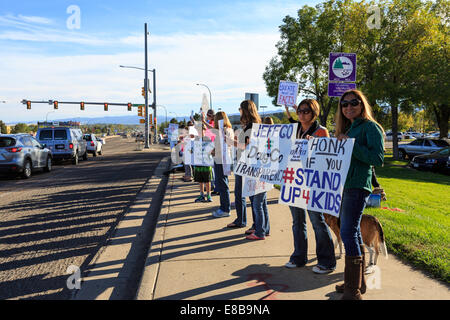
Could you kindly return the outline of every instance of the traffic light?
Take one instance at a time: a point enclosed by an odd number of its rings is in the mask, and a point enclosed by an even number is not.
[[[83,102],[80,103],[80,108],[81,110],[85,110],[85,103]]]
[[[142,96],[145,97],[146,96],[145,87],[142,87]]]
[[[31,101],[27,101],[26,103],[28,111],[30,108],[31,110]]]
[[[58,101],[54,101],[53,103],[54,105],[54,109],[58,109]]]
[[[132,104],[130,103],[127,104],[128,110],[128,111],[132,111]]]
[[[141,105],[141,106],[138,107],[138,116],[143,117],[145,117],[146,113],[145,112],[145,107]]]
[[[106,103],[104,103],[104,111],[108,111],[108,104]]]
[[[153,121],[152,120],[152,116],[154,115],[150,114],[149,117],[149,124],[151,125]]]

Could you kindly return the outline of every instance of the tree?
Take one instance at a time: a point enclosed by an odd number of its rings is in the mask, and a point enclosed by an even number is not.
[[[430,27],[430,35],[427,40],[422,45],[422,50],[410,60],[411,68],[411,72],[414,72],[415,81],[411,84],[413,88],[413,99],[418,102],[426,105],[425,111],[432,113],[440,130],[440,137],[447,137],[449,129],[450,107],[448,103],[448,99],[450,95],[450,63],[450,45],[449,38],[450,32],[448,27],[450,18],[450,1],[437,1],[429,6],[429,16],[428,20]]]
[[[328,97],[327,93],[328,87],[328,63],[329,53],[344,49],[338,35],[340,29],[339,26],[343,12],[342,8],[349,3],[349,0],[339,1],[330,0],[315,7],[304,6],[298,12],[298,18],[287,16],[282,20],[284,24],[280,26],[281,40],[277,43],[278,55],[271,59],[263,75],[269,97],[273,97],[273,103],[276,104],[279,80],[287,80],[299,83],[299,91],[304,93],[307,97],[311,97],[317,100],[322,108],[319,117],[321,124],[326,125],[328,117],[338,99]]]
[[[25,123],[19,123],[14,126],[14,127],[11,131],[11,133],[15,134],[20,133],[29,133],[30,129],[29,128]]]
[[[0,133],[5,134],[7,133],[7,128],[4,122],[0,120]]]

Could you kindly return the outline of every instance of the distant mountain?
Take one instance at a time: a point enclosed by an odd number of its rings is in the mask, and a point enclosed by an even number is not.
[[[129,116],[119,116],[101,117],[95,118],[81,117],[58,119],[52,119],[48,121],[54,122],[65,121],[73,121],[80,122],[83,124],[114,124],[135,125],[139,125],[139,120],[141,117],[133,115]],[[234,114],[227,114],[230,120],[234,124],[239,124],[240,114],[235,112]],[[277,116],[281,118],[283,113],[279,111],[269,111],[264,113],[267,116]],[[166,118],[164,114],[158,113],[157,120],[158,124],[165,122]],[[178,117],[168,116],[167,121],[169,121],[175,117],[178,121],[189,120],[189,116],[182,117]],[[7,123],[7,125],[14,125],[17,123],[36,124],[38,121],[20,121],[12,123]],[[259,115],[263,116],[262,111]],[[38,120],[43,121],[45,120]]]

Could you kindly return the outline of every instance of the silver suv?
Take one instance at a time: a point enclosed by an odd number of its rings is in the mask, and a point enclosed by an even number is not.
[[[40,143],[33,137],[28,134],[10,134],[8,135],[0,135],[0,172],[7,173],[21,174],[23,178],[27,179],[31,176],[33,169],[41,168],[46,172],[50,172],[52,168],[52,152],[44,145]]]
[[[54,160],[71,160],[74,165],[77,165],[80,158],[87,161],[87,153],[86,142],[83,138],[83,135],[80,129],[68,127],[46,127],[44,128],[39,128],[36,135],[37,140],[42,143],[46,144],[53,154]]]
[[[442,139],[419,138],[407,144],[402,144],[398,146],[399,156],[403,159],[410,158],[411,160],[414,156],[419,155],[431,153],[437,151],[441,149],[449,146],[449,144],[446,140]]]

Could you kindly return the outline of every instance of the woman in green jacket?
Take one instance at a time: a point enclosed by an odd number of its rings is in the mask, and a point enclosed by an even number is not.
[[[384,158],[384,142],[382,126],[375,121],[372,113],[372,109],[363,93],[357,90],[348,90],[340,99],[338,109],[336,113],[336,137],[340,140],[354,137],[355,141],[350,165],[343,193],[340,216],[340,231],[346,254],[345,261],[344,284],[336,286],[337,292],[344,292],[342,299],[361,299],[361,294],[366,291],[364,276],[364,261],[363,257],[364,251],[360,228],[361,217],[367,201],[372,190],[371,182],[372,174],[372,166],[382,166]]]

